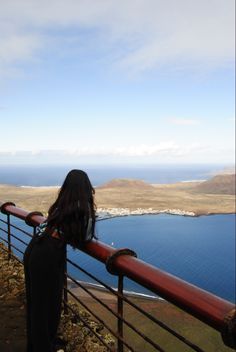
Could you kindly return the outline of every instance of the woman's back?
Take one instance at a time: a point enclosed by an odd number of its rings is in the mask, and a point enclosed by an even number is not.
[[[57,339],[57,331],[60,320],[65,267],[66,261],[66,244],[79,248],[94,237],[95,227],[95,215],[94,190],[86,173],[80,170],[73,170],[68,173],[56,200],[49,209],[47,220],[38,227],[36,234],[30,242],[26,249],[24,256],[25,283],[26,287],[27,317],[27,352],[54,352]]]

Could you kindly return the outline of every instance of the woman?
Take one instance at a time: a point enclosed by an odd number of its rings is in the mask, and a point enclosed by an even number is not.
[[[66,245],[69,244],[74,248],[79,248],[86,242],[91,240],[95,235],[95,215],[94,190],[86,173],[80,170],[72,170],[67,175],[56,200],[51,206],[48,212],[48,217],[45,223],[41,224],[37,233],[30,242],[26,249],[24,256],[25,283],[26,287],[27,319],[27,352],[53,352],[57,350],[57,340],[56,335],[60,319],[64,278],[64,274],[66,259]]]

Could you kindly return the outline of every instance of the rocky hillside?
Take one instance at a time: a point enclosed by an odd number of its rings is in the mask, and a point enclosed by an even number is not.
[[[205,181],[198,185],[193,189],[195,192],[213,194],[217,194],[234,195],[235,193],[235,174],[227,174],[223,175],[218,175],[206,181]]]

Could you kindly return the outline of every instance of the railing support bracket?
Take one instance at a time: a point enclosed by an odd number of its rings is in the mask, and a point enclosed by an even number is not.
[[[10,213],[6,210],[7,205],[8,206],[15,206],[15,203],[11,202],[7,202],[3,203],[0,207],[0,211],[4,214],[6,215]]]
[[[38,211],[34,211],[29,213],[28,214],[25,219],[25,223],[30,226],[33,227],[35,227],[35,223],[32,218],[34,217],[32,216],[42,216],[44,215],[40,212]]]
[[[127,248],[122,248],[124,249],[119,249],[115,251],[112,255],[107,258],[106,263],[106,268],[109,273],[113,275],[119,275],[119,274],[114,268],[114,263],[115,259],[119,257],[120,256],[125,255],[129,255],[135,257],[137,257],[137,255],[134,251]]]

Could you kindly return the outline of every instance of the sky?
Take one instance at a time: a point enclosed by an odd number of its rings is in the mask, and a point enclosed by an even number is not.
[[[10,0],[6,1],[0,0],[0,164],[84,163],[97,164],[101,163],[110,164],[209,163],[234,164],[235,115],[234,16],[234,0],[118,0]]]

